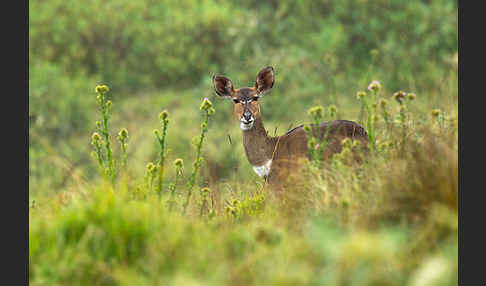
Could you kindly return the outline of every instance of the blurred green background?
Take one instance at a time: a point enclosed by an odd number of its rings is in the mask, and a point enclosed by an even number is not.
[[[204,148],[203,181],[256,179],[246,160],[241,143],[241,132],[232,115],[232,103],[215,97],[211,82],[212,74],[223,74],[230,78],[236,87],[253,86],[257,72],[269,64],[276,69],[276,82],[272,92],[262,100],[263,117],[270,134],[279,134],[308,120],[306,110],[315,104],[336,104],[339,110],[338,117],[359,121],[359,103],[354,95],[372,80],[379,80],[388,95],[400,89],[418,94],[417,109],[442,108],[446,106],[457,106],[457,75],[458,41],[457,2],[446,0],[349,0],[331,1],[301,0],[243,1],[141,0],[93,1],[29,0],[29,192],[31,197],[54,194],[86,183],[96,177],[96,165],[90,156],[90,137],[98,117],[94,88],[99,83],[107,84],[111,90],[108,95],[113,102],[112,134],[127,126],[131,138],[128,149],[130,172],[142,175],[146,162],[157,159],[157,143],[151,131],[159,126],[157,115],[166,108],[172,116],[168,132],[169,163],[179,156],[189,163],[194,155],[189,141],[199,133],[200,113],[197,106],[205,96],[215,103],[216,114],[211,118],[207,144]]]

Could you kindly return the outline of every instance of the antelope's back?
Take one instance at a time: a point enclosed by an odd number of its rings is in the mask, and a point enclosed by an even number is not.
[[[342,151],[342,141],[347,138],[360,141],[361,147],[363,152],[367,154],[369,150],[368,145],[368,135],[365,129],[357,123],[352,121],[344,120],[335,120],[335,121],[320,123],[320,134],[322,139],[325,136],[327,131],[327,145],[323,155],[325,159],[330,157],[334,154]],[[357,161],[361,161],[357,155]],[[326,130],[329,128],[329,131]]]
[[[333,120],[335,121],[321,123],[317,129],[315,125],[311,125],[314,137],[318,137],[318,131],[320,134],[320,138],[323,139],[327,131],[327,145],[323,156],[328,157],[333,154],[342,150],[341,142],[345,138],[349,138],[353,140],[359,140],[365,152],[368,152],[368,135],[365,129],[357,123],[349,120]],[[304,130],[303,125],[300,125],[290,130],[283,135],[279,147],[279,155],[290,158],[301,155],[308,154],[307,135]],[[329,131],[326,130],[330,127]]]
[[[328,136],[337,136],[337,135],[351,138],[352,139],[365,140],[367,143],[368,135],[365,129],[357,123],[352,121],[344,120],[335,120],[330,122],[324,122],[320,124],[321,139],[326,133],[327,128],[330,128]]]
[[[267,182],[271,184],[279,184],[280,181],[295,173],[299,168],[299,162],[298,157],[306,157],[310,159],[310,154],[307,143],[308,141],[307,135],[302,124],[290,130],[279,138],[278,148],[276,148],[272,164],[272,170]],[[327,135],[327,143],[323,153],[323,159],[326,161],[335,154],[342,151],[342,142],[344,138],[349,138],[353,140],[359,140],[365,156],[368,152],[368,135],[365,129],[355,122],[344,120],[333,120],[335,121],[321,123],[318,127],[311,125],[314,137],[319,133],[322,139],[325,135],[329,127],[330,128]],[[354,157],[357,162],[362,162],[363,157],[356,153]]]

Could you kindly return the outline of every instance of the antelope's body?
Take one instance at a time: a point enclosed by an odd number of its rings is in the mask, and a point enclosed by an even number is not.
[[[223,76],[214,76],[213,81],[216,93],[222,97],[231,99],[235,102],[234,110],[243,133],[243,145],[249,162],[258,175],[265,178],[270,185],[278,185],[298,168],[299,158],[308,157],[309,153],[307,142],[307,136],[302,126],[297,127],[280,136],[270,137],[264,127],[258,100],[265,93],[273,87],[274,81],[274,71],[272,67],[267,67],[259,72],[255,86],[242,88],[235,90],[230,80]],[[319,132],[321,139],[327,131],[327,145],[323,152],[324,160],[341,151],[341,142],[345,137],[361,141],[363,147],[367,145],[367,134],[363,127],[354,122],[345,120],[336,120],[334,121],[321,123],[320,126],[312,126],[314,137]]]

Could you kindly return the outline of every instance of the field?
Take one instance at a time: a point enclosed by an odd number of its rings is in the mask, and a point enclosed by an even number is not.
[[[458,57],[457,4],[452,1],[351,1],[233,1],[89,1],[75,2],[30,0],[29,5],[29,275],[30,285],[450,285],[458,284]],[[277,136],[298,125],[311,123],[316,115],[323,121],[338,119],[354,120],[367,129],[373,147],[362,164],[350,163],[349,153],[355,146],[345,143],[344,152],[327,162],[310,161],[289,182],[282,194],[275,194],[253,170],[244,153],[241,128],[233,113],[233,103],[216,96],[211,78],[220,73],[231,79],[236,88],[254,85],[257,72],[268,65],[275,68],[275,86],[259,101],[268,134]]]

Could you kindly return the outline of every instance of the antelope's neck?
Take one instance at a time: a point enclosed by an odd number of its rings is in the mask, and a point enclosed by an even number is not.
[[[261,118],[257,118],[252,129],[243,132],[243,143],[244,147],[248,160],[253,167],[264,166],[270,159],[271,161],[272,157],[276,143],[278,137],[269,137],[265,129]]]

